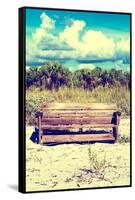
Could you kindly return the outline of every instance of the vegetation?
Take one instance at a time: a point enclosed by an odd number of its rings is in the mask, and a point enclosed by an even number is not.
[[[72,74],[69,70],[65,68],[60,64],[56,62],[51,62],[49,63],[44,65],[40,68],[30,68],[26,73],[26,87],[29,88],[34,85],[34,86],[39,87],[42,89],[48,89],[52,90],[54,89],[58,90],[61,87],[67,85],[65,86],[69,87],[71,86]]]
[[[91,147],[91,145],[89,145],[88,152],[88,156],[89,160],[90,170],[91,172],[96,174],[100,176],[101,179],[102,177],[102,180],[105,179],[105,170],[108,166],[107,159],[106,161],[106,156],[104,153],[104,158],[100,158],[97,153],[98,152],[93,151]]]
[[[112,103],[116,103],[117,105],[118,110],[120,110],[124,115],[126,114],[130,115],[130,92],[128,89],[120,87],[116,88],[107,88],[99,87],[95,89],[92,91],[82,89],[74,88],[70,88],[64,87],[66,88],[60,88],[58,91],[54,90],[46,90],[40,91],[40,89],[34,87],[26,91],[26,118],[28,123],[33,124],[34,120],[35,112],[40,110],[43,101],[47,103],[52,102],[65,102],[88,103],[93,102]]]
[[[124,72],[120,70],[111,69],[110,71],[104,70],[98,67],[93,70],[85,69],[78,70],[74,72],[74,73],[65,68],[60,64],[56,62],[51,62],[39,68],[35,67],[31,68],[26,71],[26,86],[27,90],[26,95],[26,119],[28,123],[33,124],[34,120],[35,112],[39,110],[41,106],[42,102],[71,102],[88,103],[92,102],[111,103],[116,103],[119,110],[124,114],[130,115],[130,75],[128,72]]]
[[[54,101],[53,97],[52,97],[48,95],[47,94],[47,93],[40,92],[39,90],[29,90],[31,91],[27,91],[26,96],[26,120],[29,124],[33,125],[31,124],[34,124],[35,120],[35,113],[40,110],[42,102],[44,102],[49,103]]]
[[[71,88],[75,87],[91,90],[100,86],[112,88],[111,87],[117,86],[118,87],[122,86],[123,87],[130,88],[130,75],[128,72],[124,72],[121,70],[112,69],[107,71],[108,70],[102,70],[101,68],[97,67],[96,68],[92,70],[88,69],[81,69],[74,72],[72,72],[68,69],[66,68],[62,65],[56,62],[51,62],[46,64],[39,68],[35,67],[31,68],[26,71],[26,87],[29,88],[33,86],[39,87],[41,90],[45,89],[54,90],[52,89],[59,90],[57,89],[67,86],[65,87]]]
[[[121,143],[129,143],[130,141],[130,136],[123,135],[119,134],[118,137],[118,142]]]

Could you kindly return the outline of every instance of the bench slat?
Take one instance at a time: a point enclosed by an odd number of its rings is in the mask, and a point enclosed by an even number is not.
[[[43,143],[48,142],[81,142],[96,141],[114,141],[114,136],[113,138],[112,134],[82,134],[80,135],[75,134],[71,135],[43,135],[42,137],[42,141]]]
[[[83,118],[77,117],[78,118],[74,117],[69,117],[67,118],[61,117],[59,118],[42,118],[42,124],[45,123],[43,124],[52,125],[62,125],[77,124],[88,124],[92,123],[99,124],[111,124],[112,122],[112,117],[81,117]]]
[[[43,110],[69,110],[67,111],[74,110],[115,110],[116,108],[109,107],[103,108],[102,107],[98,108],[85,107],[73,108],[67,108],[69,107],[61,108],[56,108],[58,107],[54,108],[49,107],[47,108],[43,108]]]
[[[73,124],[71,125],[48,125],[42,124],[41,127],[42,130],[47,129],[51,129],[58,130],[63,129],[64,130],[73,129],[88,128],[108,128],[119,127],[117,125],[111,124],[94,124],[80,125]]]
[[[42,109],[43,107],[45,111],[46,109],[49,110],[97,110],[95,109],[99,110],[98,109],[100,110],[105,109],[109,110],[116,109],[116,105],[114,104],[97,103],[95,103],[83,104],[69,103],[52,103],[48,105],[42,105]]]
[[[112,117],[112,112],[109,116],[109,114],[80,114],[76,113],[78,114],[47,114],[45,115],[44,113],[44,118],[64,118],[69,119],[71,117],[77,118],[90,117]]]
[[[114,111],[115,110],[57,110],[59,111],[54,110],[50,111],[51,110],[40,110],[43,112],[43,116],[49,116],[47,117],[52,116],[75,116],[73,115],[77,116],[75,115],[83,116],[87,115],[94,116],[105,116],[109,115],[113,116],[112,115]]]

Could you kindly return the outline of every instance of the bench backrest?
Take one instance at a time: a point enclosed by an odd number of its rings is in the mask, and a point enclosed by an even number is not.
[[[82,124],[112,124],[113,122],[113,113],[116,112],[116,105],[112,104],[96,103],[83,104],[69,103],[52,103],[54,104],[43,105],[41,112],[42,111],[43,112],[42,123],[49,125],[57,125]]]

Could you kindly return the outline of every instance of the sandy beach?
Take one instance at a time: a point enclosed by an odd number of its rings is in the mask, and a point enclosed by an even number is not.
[[[51,146],[43,146],[34,143],[29,139],[34,129],[34,127],[27,126],[26,133],[26,190],[29,191],[55,190],[66,189],[89,188],[112,186],[130,185],[130,144],[128,143],[107,144],[103,143],[87,144],[66,144]],[[119,131],[119,135],[129,137],[130,133],[130,118],[126,118],[121,120]],[[92,161],[90,158],[89,152],[95,158],[92,163]]]

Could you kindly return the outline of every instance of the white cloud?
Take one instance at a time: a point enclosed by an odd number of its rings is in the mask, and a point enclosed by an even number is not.
[[[35,41],[36,45],[39,41],[40,43],[40,41],[46,34],[45,30],[42,28],[38,28],[35,32],[34,34],[33,32],[33,37],[32,38],[34,43]]]
[[[107,34],[106,34],[101,31],[96,31],[91,29],[85,30],[86,23],[81,20],[75,20],[69,25],[68,25],[57,35],[52,34],[52,31],[55,27],[55,20],[49,17],[46,13],[42,13],[40,17],[41,21],[40,27],[36,29],[32,36],[32,39],[28,39],[26,45],[27,43],[27,61],[32,61],[33,59],[36,63],[36,59],[43,62],[47,60],[56,59],[56,60],[61,59],[87,60],[110,59],[114,59],[118,60],[125,56],[129,57],[130,51],[130,40],[124,37],[119,41],[115,41],[111,34],[110,38]],[[90,64],[86,66],[86,64],[80,64],[79,67],[83,68],[83,66],[88,67],[94,67],[94,65]]]
[[[85,69],[83,68],[93,70],[95,67],[95,65],[93,64],[79,64],[79,69]]]
[[[117,43],[117,52],[122,52],[128,54],[130,51],[130,39],[124,40],[125,39],[121,39],[121,41]]]
[[[82,39],[82,44],[81,42],[80,50],[82,54],[82,55],[87,56],[92,55],[93,57],[100,58],[107,58],[112,57],[115,53],[115,44],[112,38],[108,38],[105,34],[100,31],[98,31],[90,30],[86,32]]]
[[[117,62],[116,60],[114,64],[116,69],[123,69],[124,67],[124,65],[123,60],[117,60]]]
[[[53,29],[55,26],[55,21],[46,15],[46,13],[42,13],[40,17],[42,23],[41,23],[40,27],[46,30]]]
[[[71,47],[76,49],[78,48],[80,44],[79,37],[80,32],[83,28],[85,26],[85,22],[83,21],[76,20],[74,21],[73,22],[71,26],[66,26],[66,27],[63,32],[60,33],[59,36],[60,41],[64,41],[66,43]]]
[[[78,56],[85,57],[83,58],[90,56],[91,59],[91,57],[100,58],[107,58],[113,56],[115,53],[115,44],[112,38],[108,38],[105,34],[100,31],[88,30],[80,40],[80,31],[82,31],[85,26],[85,22],[77,20],[73,22],[71,26],[66,26],[66,27],[63,32],[62,31],[59,35],[59,37],[61,41],[65,41],[68,45],[75,49],[76,49]]]
[[[28,62],[32,61],[32,58],[34,63],[35,57],[36,56],[42,56],[44,54],[42,50],[39,47],[40,42],[46,38],[46,43],[48,44],[49,41],[53,41],[57,39],[56,37],[49,33],[49,30],[54,28],[55,26],[55,21],[49,17],[44,13],[42,13],[41,17],[40,15],[41,22],[40,27],[35,30],[37,31],[33,32],[32,37],[31,39],[26,39],[26,48],[27,52],[26,59]]]
[[[52,30],[55,26],[55,21],[49,17],[44,13],[42,13],[40,17],[41,21],[40,27],[36,29],[36,30],[33,34],[33,40],[37,43],[41,41],[39,40],[41,40],[46,36],[50,37],[52,36],[53,38],[53,35],[52,35],[48,33],[51,28]]]

